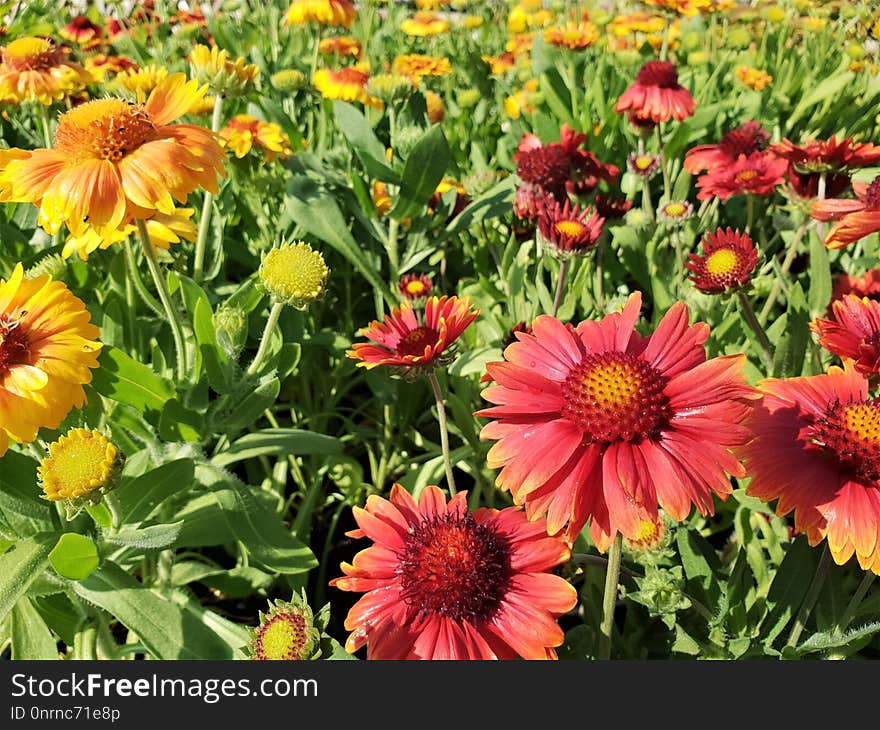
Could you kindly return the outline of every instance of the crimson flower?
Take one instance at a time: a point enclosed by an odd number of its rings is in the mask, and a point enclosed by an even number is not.
[[[746,193],[763,196],[771,195],[776,187],[783,182],[788,163],[765,152],[756,152],[749,155],[740,155],[732,165],[715,169],[699,177],[696,186],[701,189],[697,196],[700,201],[717,197],[723,202],[733,196]]]
[[[832,319],[817,318],[810,323],[810,329],[819,336],[819,344],[827,350],[843,358],[851,359],[856,370],[863,375],[880,375],[880,302],[850,294],[832,304]]]
[[[838,223],[828,231],[824,241],[825,246],[833,249],[842,248],[880,230],[880,175],[869,185],[857,182],[853,182],[853,188],[857,196],[857,200],[833,198],[815,201],[812,207],[812,217],[822,221],[832,221]]]
[[[750,120],[745,122],[738,127],[724,134],[718,144],[709,144],[696,146],[686,153],[683,164],[684,168],[693,175],[706,170],[710,171],[732,165],[740,155],[748,156],[765,148],[770,136],[757,121]]]
[[[840,274],[834,279],[831,303],[851,293],[861,297],[880,300],[880,269],[874,268],[867,271],[860,276],[852,276],[845,274]]]
[[[604,220],[594,209],[587,207],[582,209],[566,200],[564,205],[552,200],[543,206],[538,219],[538,228],[543,242],[557,258],[567,258],[574,255],[583,255],[592,249],[602,233]]]
[[[735,231],[728,227],[726,231],[720,228],[714,233],[707,233],[702,240],[703,255],[691,253],[684,266],[692,272],[690,279],[698,289],[706,293],[719,294],[748,285],[757,263],[757,251],[751,238],[744,232]]]
[[[633,83],[619,98],[615,106],[617,113],[632,111],[635,117],[658,123],[673,120],[681,121],[693,116],[696,104],[690,92],[678,83],[678,73],[674,65],[665,61],[649,61],[642,66]]]

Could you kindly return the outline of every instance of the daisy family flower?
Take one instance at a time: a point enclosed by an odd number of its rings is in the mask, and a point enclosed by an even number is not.
[[[183,240],[195,241],[197,236],[197,227],[191,219],[196,209],[191,208],[178,208],[171,214],[166,214],[155,211],[149,218],[145,219],[145,224],[152,248],[168,250],[171,244],[179,243]],[[99,249],[104,250],[127,240],[137,232],[136,223],[126,223],[114,231],[99,234],[94,228],[86,228],[81,235],[69,235],[62,250],[62,256],[65,260],[76,253],[82,261],[88,260],[89,255]]]
[[[712,11],[712,0],[645,0],[645,3],[650,6],[654,6],[673,11],[687,17],[691,17],[696,15],[703,11]]]
[[[140,94],[146,96],[168,77],[168,68],[153,64],[142,67],[135,66],[118,71],[113,80],[113,85],[126,91],[136,96]]]
[[[867,376],[880,374],[880,302],[851,294],[831,304],[832,319],[817,318],[810,323],[810,329],[819,336],[819,345],[842,358],[852,360],[854,368],[860,373]]]
[[[843,274],[836,276],[834,280],[831,298],[831,303],[844,297],[848,294],[854,294],[861,298],[865,297],[880,300],[880,269],[874,268],[859,276],[854,276]]]
[[[405,298],[412,301],[423,299],[429,295],[433,287],[432,281],[430,277],[424,274],[409,273],[402,276],[397,287],[401,295]]]
[[[353,67],[345,67],[337,71],[326,69],[318,69],[314,74],[312,82],[316,89],[321,93],[322,97],[329,99],[340,99],[346,101],[357,101],[376,108],[381,108],[381,102],[367,92],[368,74]]]
[[[604,220],[593,208],[587,207],[582,209],[567,200],[562,204],[552,199],[543,205],[538,218],[539,239],[542,245],[547,247],[554,257],[562,259],[585,254],[591,250],[601,236]]]
[[[336,55],[341,57],[350,56],[356,60],[360,59],[362,52],[362,44],[356,39],[349,36],[337,36],[323,39],[319,42],[319,53],[327,55]]]
[[[455,342],[479,314],[479,309],[473,309],[468,298],[432,296],[426,301],[423,318],[418,316],[408,301],[384,316],[383,322],[374,321],[359,332],[372,341],[367,343],[355,343],[347,356],[358,361],[356,366],[370,369],[379,366],[395,367],[402,375],[417,376],[434,368],[449,363],[454,355],[452,349]]]
[[[770,138],[769,133],[756,121],[750,120],[724,134],[718,144],[712,144],[700,145],[690,149],[686,154],[683,165],[686,170],[692,174],[697,174],[703,171],[713,171],[719,168],[727,167],[736,162],[740,155],[748,156],[765,149]]]
[[[685,267],[691,271],[690,278],[698,290],[711,294],[722,294],[746,286],[750,281],[757,263],[758,252],[751,238],[744,232],[735,231],[728,227],[725,231],[720,228],[714,233],[707,233],[703,238],[702,243],[703,255],[690,253]]]
[[[735,71],[736,78],[746,86],[756,91],[760,91],[769,86],[773,82],[773,77],[765,71],[746,66],[738,66]]]
[[[116,446],[99,431],[77,428],[70,431],[48,446],[48,457],[43,459],[37,471],[39,483],[45,498],[51,501],[65,501],[74,506],[97,503],[105,493],[118,485],[124,458]]]
[[[132,70],[136,71],[139,68],[137,64],[124,56],[117,55],[95,54],[85,58],[84,63],[84,67],[92,76],[97,83],[105,83],[109,77],[113,77],[122,72]]]
[[[658,157],[649,153],[640,153],[634,152],[627,158],[627,169],[632,173],[639,177],[650,179],[660,169],[660,161]]]
[[[308,243],[298,241],[274,247],[263,256],[259,270],[259,277],[262,284],[269,293],[274,302],[291,306],[298,309],[303,309],[323,296],[330,272],[320,252],[312,249]]]
[[[443,76],[451,74],[452,70],[449,59],[444,57],[437,57],[420,54],[404,54],[394,58],[392,68],[395,73],[402,74],[410,78],[413,84],[418,84],[421,79],[428,76]]]
[[[619,113],[630,111],[638,118],[658,123],[673,120],[682,121],[694,115],[696,103],[689,91],[678,83],[678,73],[674,65],[665,61],[649,61],[642,66],[634,82],[620,97],[615,105],[615,110]]]
[[[41,427],[56,429],[73,407],[80,407],[87,401],[82,385],[92,382],[92,369],[97,368],[101,345],[97,340],[100,331],[90,321],[90,315],[82,301],[75,297],[62,282],[54,281],[48,276],[25,278],[22,265],[18,264],[8,280],[0,280],[0,456],[6,453],[10,439],[23,443],[34,442]]]
[[[76,43],[86,49],[92,48],[101,45],[103,37],[103,28],[92,22],[86,15],[81,15],[74,18],[65,26],[59,30],[59,35],[66,40]]]
[[[705,200],[717,197],[723,202],[736,195],[749,194],[764,196],[771,195],[777,186],[783,182],[788,165],[786,161],[760,151],[747,156],[741,154],[732,165],[714,170],[701,176],[695,185],[699,188],[698,199]]]
[[[830,221],[837,223],[826,234],[824,241],[825,246],[833,249],[842,248],[880,230],[880,175],[869,184],[854,182],[853,188],[857,196],[857,200],[845,199],[834,199],[818,200],[813,203],[811,214],[813,218],[826,222]]]
[[[248,64],[244,58],[240,57],[233,60],[227,51],[220,49],[216,46],[210,47],[198,44],[192,51],[188,58],[193,71],[193,77],[201,83],[207,84],[213,93],[229,97],[240,96],[251,87],[259,74],[259,68],[253,64]]]
[[[657,210],[658,217],[666,225],[672,227],[678,227],[683,226],[687,219],[691,217],[693,213],[693,206],[689,201],[683,200],[675,200],[664,203]]]
[[[0,201],[31,202],[39,207],[39,223],[48,233],[55,234],[65,224],[73,236],[81,236],[91,229],[103,237],[112,237],[119,227],[136,219],[148,219],[157,212],[169,215],[175,214],[175,200],[184,204],[189,193],[201,186],[215,195],[218,191],[218,176],[226,175],[223,169],[224,152],[213,133],[199,126],[169,123],[187,111],[204,92],[195,81],[187,82],[183,74],[173,74],[160,83],[142,104],[109,97],[88,102],[75,107],[60,117],[53,148],[27,152],[15,149],[0,152]]]
[[[32,37],[22,37],[11,42],[2,49],[2,60],[0,64],[0,99],[20,103],[26,101],[49,105],[64,98],[70,94],[79,91],[92,82],[92,77],[82,66],[69,60],[70,50],[49,40]]]
[[[825,175],[825,197],[835,198],[848,189],[850,184],[850,170],[873,166],[880,163],[880,147],[869,143],[855,143],[852,137],[838,140],[835,135],[827,140],[813,140],[797,146],[786,138],[770,146],[770,151],[789,162],[788,175],[793,188],[798,195],[805,198],[818,198],[820,175]]]
[[[260,661],[299,661],[317,658],[321,636],[320,624],[326,624],[325,616],[319,614],[317,620],[303,593],[301,596],[294,593],[290,602],[278,600],[271,603],[268,614],[259,613],[260,625],[250,631],[250,645],[246,648],[252,659]]]
[[[816,546],[825,538],[835,563],[842,565],[855,554],[861,568],[880,574],[880,408],[880,402],[869,397],[867,379],[848,363],[843,369],[832,366],[826,374],[788,379],[767,379],[757,384],[764,397],[747,423],[755,437],[737,451],[744,460],[750,478],[747,494],[768,502],[777,499],[776,513],[781,516],[794,511],[795,530],[806,533],[810,545]]]
[[[240,114],[233,117],[219,133],[224,145],[233,151],[235,157],[241,159],[256,145],[263,150],[267,161],[272,163],[279,156],[283,159],[293,154],[289,137],[283,132],[277,123],[268,123],[246,114]]]
[[[352,653],[366,645],[368,659],[456,659],[460,660],[525,659],[556,659],[555,649],[565,638],[555,619],[575,607],[578,595],[571,585],[550,571],[569,558],[570,550],[561,538],[548,537],[543,521],[529,521],[521,510],[510,508],[499,510],[481,509],[469,514],[463,491],[448,501],[435,485],[424,488],[417,503],[400,484],[393,486],[389,501],[374,494],[368,498],[365,509],[353,508],[358,528],[348,533],[351,537],[371,539],[374,544],[358,553],[351,564],[342,563],[343,576],[330,581],[338,589],[366,594],[349,610],[344,627],[351,632],[345,648]]]
[[[298,26],[313,23],[324,26],[350,27],[357,15],[357,11],[348,0],[295,0],[288,10],[285,17],[285,24],[291,26]]]
[[[544,40],[551,45],[572,50],[583,50],[593,45],[599,38],[599,31],[597,26],[589,21],[578,23],[570,22],[561,27],[550,28],[544,31]]]
[[[432,12],[418,12],[414,16],[404,19],[400,24],[400,29],[407,35],[418,37],[425,37],[437,35],[448,32],[450,27],[448,21]]]
[[[730,449],[744,444],[751,434],[743,424],[756,394],[741,375],[746,356],[736,355],[707,359],[704,344],[710,332],[706,324],[688,325],[688,308],[680,301],[665,314],[654,333],[644,338],[634,330],[641,306],[641,294],[632,293],[623,309],[597,321],[585,320],[575,327],[543,314],[532,323],[532,335],[521,334],[504,352],[505,362],[488,363],[487,372],[494,382],[481,395],[493,405],[474,414],[493,420],[482,428],[481,438],[496,441],[488,453],[488,467],[500,470],[495,484],[510,493],[532,518],[547,514],[547,529],[552,535],[568,525],[567,536],[573,540],[589,519],[592,539],[601,551],[608,550],[617,532],[629,540],[639,540],[642,521],[656,519],[659,507],[678,522],[686,518],[694,504],[702,514],[714,513],[713,494],[723,498],[732,491],[728,474],[740,477],[746,473]]]

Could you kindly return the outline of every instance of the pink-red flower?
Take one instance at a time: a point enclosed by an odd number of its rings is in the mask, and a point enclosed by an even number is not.
[[[836,198],[849,187],[850,179],[849,170],[880,164],[880,147],[867,143],[855,143],[851,137],[838,141],[834,135],[828,141],[811,141],[802,145],[796,145],[786,139],[769,147],[773,153],[789,162],[789,179],[796,193],[805,198],[814,198],[818,196],[820,175],[825,174],[825,197]]]
[[[835,277],[832,291],[831,302],[841,299],[848,294],[854,294],[860,297],[866,297],[873,299],[880,300],[880,269],[874,268],[867,271],[860,276],[852,276],[845,274],[841,274]]]
[[[858,199],[827,199],[814,202],[811,213],[812,217],[822,221],[832,221],[837,223],[827,233],[824,242],[825,246],[833,249],[842,248],[880,230],[880,175],[870,185],[854,182],[853,187]]]
[[[482,428],[481,438],[497,441],[488,453],[488,467],[501,469],[495,484],[511,493],[532,518],[546,514],[550,535],[568,525],[568,537],[573,540],[589,519],[592,538],[601,551],[607,549],[617,531],[629,539],[638,539],[643,521],[657,519],[658,506],[676,520],[684,520],[694,504],[703,515],[714,511],[713,494],[723,498],[733,490],[727,475],[744,476],[744,470],[730,449],[745,443],[751,435],[742,424],[756,395],[741,374],[746,357],[736,355],[707,359],[704,344],[710,332],[706,324],[689,325],[687,305],[679,301],[667,312],[652,335],[644,337],[634,330],[641,306],[641,294],[632,294],[621,312],[609,314],[600,321],[585,320],[575,327],[543,314],[532,323],[532,334],[516,333],[517,341],[504,349],[505,362],[488,363],[488,374],[495,382],[483,391],[483,397],[494,405],[475,414],[493,420]]]
[[[764,398],[747,422],[755,437],[738,451],[744,460],[750,478],[746,493],[765,501],[777,500],[776,513],[781,516],[794,510],[795,529],[806,534],[813,547],[826,538],[835,563],[843,564],[855,554],[862,569],[880,573],[880,401],[868,398],[868,381],[847,361],[844,369],[832,367],[827,374],[789,379],[767,379],[758,384]]]
[[[656,123],[673,120],[682,121],[694,115],[696,103],[690,92],[678,82],[678,73],[674,65],[665,61],[649,61],[642,66],[633,83],[619,98],[614,109],[619,113],[630,111],[638,118]]]
[[[399,281],[398,288],[400,293],[405,299],[413,301],[423,299],[429,295],[433,287],[432,281],[430,277],[424,274],[413,273],[409,273],[402,276]]]
[[[749,193],[754,195],[767,196],[772,194],[777,186],[784,181],[784,175],[788,165],[786,161],[764,152],[755,152],[748,156],[742,155],[730,166],[717,168],[701,176],[695,185],[701,189],[697,196],[700,201],[717,197],[724,202],[734,195]]]
[[[404,302],[399,309],[393,309],[390,315],[386,314],[382,323],[375,321],[360,332],[372,342],[354,344],[351,350],[347,352],[348,357],[358,360],[358,366],[370,369],[380,365],[394,367],[412,375],[418,375],[438,365],[444,364],[452,356],[451,347],[468,326],[475,320],[480,310],[472,308],[469,299],[465,298],[433,296],[427,300],[422,321],[408,301]]]
[[[690,279],[699,290],[707,293],[719,294],[748,285],[757,263],[757,251],[753,242],[747,233],[735,231],[728,227],[726,231],[720,228],[714,233],[706,233],[702,241],[703,255],[691,253],[684,266],[692,272]]]
[[[551,199],[542,208],[538,220],[538,229],[541,235],[541,240],[557,258],[566,258],[576,255],[582,255],[591,250],[601,235],[604,220],[594,209],[587,207],[582,209],[566,200],[563,205]]]
[[[565,638],[555,619],[577,604],[577,591],[562,578],[551,573],[553,567],[569,559],[569,548],[561,538],[548,537],[543,521],[530,522],[519,508],[499,510],[481,509],[469,515],[465,493],[459,493],[448,502],[437,486],[425,487],[418,502],[399,484],[393,486],[389,501],[374,494],[368,498],[365,509],[353,508],[358,528],[347,535],[372,540],[374,544],[358,553],[351,564],[342,563],[344,575],[330,582],[339,589],[366,594],[349,611],[344,627],[351,632],[345,647],[351,653],[366,645],[368,659],[488,660],[493,659],[556,659],[555,649]]]
[[[832,319],[816,318],[810,325],[810,329],[819,336],[819,344],[827,350],[843,358],[852,359],[856,370],[864,375],[880,375],[880,302],[850,294],[832,304]]]
[[[738,127],[724,134],[718,144],[707,144],[694,147],[686,153],[683,165],[685,169],[692,174],[697,174],[706,170],[710,171],[732,165],[742,155],[748,156],[765,148],[770,136],[758,122],[750,120],[745,122]]]

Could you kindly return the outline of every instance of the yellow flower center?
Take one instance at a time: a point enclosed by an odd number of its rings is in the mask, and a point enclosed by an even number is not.
[[[642,520],[640,523],[639,535],[638,540],[640,542],[646,541],[653,537],[657,534],[659,527],[658,523],[648,520]]]
[[[31,37],[24,37],[11,42],[3,48],[3,62],[10,68],[18,71],[33,70],[46,70],[57,66],[63,54],[63,50],[47,40]]]
[[[308,243],[297,242],[272,249],[264,258],[259,273],[261,280],[275,299],[296,306],[315,301],[322,295],[329,273],[328,269],[320,252],[313,250]]]
[[[636,406],[637,397],[641,389],[642,381],[637,371],[629,363],[612,361],[606,364],[600,365],[589,370],[582,376],[581,385],[584,390],[590,393],[598,406],[606,409],[629,410]]]
[[[757,170],[751,169],[746,169],[737,173],[736,176],[737,181],[742,182],[747,182],[752,180],[756,178],[759,174]]]
[[[711,254],[706,261],[706,268],[709,273],[717,276],[731,273],[737,268],[738,260],[735,252],[729,249],[719,249]]]
[[[860,403],[850,405],[845,408],[843,415],[843,423],[847,431],[860,441],[880,445],[880,409],[871,404]]]
[[[638,169],[643,171],[648,169],[654,164],[655,160],[654,156],[647,155],[642,156],[635,157],[635,167]]]
[[[673,202],[665,206],[664,211],[666,215],[673,217],[677,217],[683,215],[686,211],[686,206],[679,202]]]
[[[572,220],[563,220],[555,223],[554,226],[556,232],[565,237],[572,238],[579,236],[584,232],[585,226],[578,221]]]
[[[93,158],[117,162],[146,142],[157,138],[157,129],[141,105],[118,99],[101,99],[79,105],[60,117],[55,139],[55,148],[78,160]]]
[[[409,282],[406,286],[406,289],[409,294],[413,296],[419,296],[424,293],[425,289],[424,284],[419,280]]]
[[[49,456],[43,460],[38,470],[41,485],[47,499],[54,501],[63,500],[75,500],[105,486],[113,474],[119,454],[117,448],[99,432],[82,429],[74,429],[49,446]]]
[[[300,660],[305,658],[310,642],[305,619],[303,615],[291,611],[273,615],[258,631],[257,638],[257,658],[261,660]]]

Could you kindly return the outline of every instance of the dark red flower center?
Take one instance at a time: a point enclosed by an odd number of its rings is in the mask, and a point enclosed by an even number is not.
[[[748,156],[753,153],[764,149],[769,138],[769,134],[758,124],[754,122],[747,122],[739,127],[726,133],[720,141],[719,145],[725,153],[735,160],[741,154]]]
[[[432,347],[437,344],[438,336],[437,330],[427,327],[419,327],[412,330],[402,337],[397,346],[397,351],[399,355],[420,356],[424,355],[426,347]]]
[[[561,145],[556,144],[538,148],[521,153],[518,162],[517,173],[523,181],[539,185],[555,192],[571,177],[571,157]]]
[[[823,415],[815,419],[815,423],[807,429],[807,437],[811,443],[821,448],[832,458],[836,459],[842,467],[869,481],[880,481],[880,400],[874,399],[868,401],[844,404],[837,401],[830,404]]]
[[[512,573],[510,543],[490,525],[478,523],[470,514],[448,513],[421,521],[407,536],[400,558],[401,596],[408,606],[412,619],[437,616],[478,624],[491,619],[508,590]]]
[[[636,83],[646,86],[655,86],[663,88],[677,88],[679,84],[677,70],[673,64],[665,61],[651,61],[643,65],[638,73],[636,79]]]
[[[637,441],[656,438],[672,414],[668,398],[663,392],[668,380],[641,357],[621,352],[608,352],[586,356],[580,366],[571,371],[563,386],[565,404],[562,409],[563,416],[582,427],[589,442]]]
[[[865,194],[865,204],[868,209],[873,210],[880,210],[880,175],[867,187]]]
[[[26,363],[30,354],[30,346],[26,331],[17,322],[10,322],[0,317],[0,376],[4,376],[8,371],[10,367],[19,364]]]

